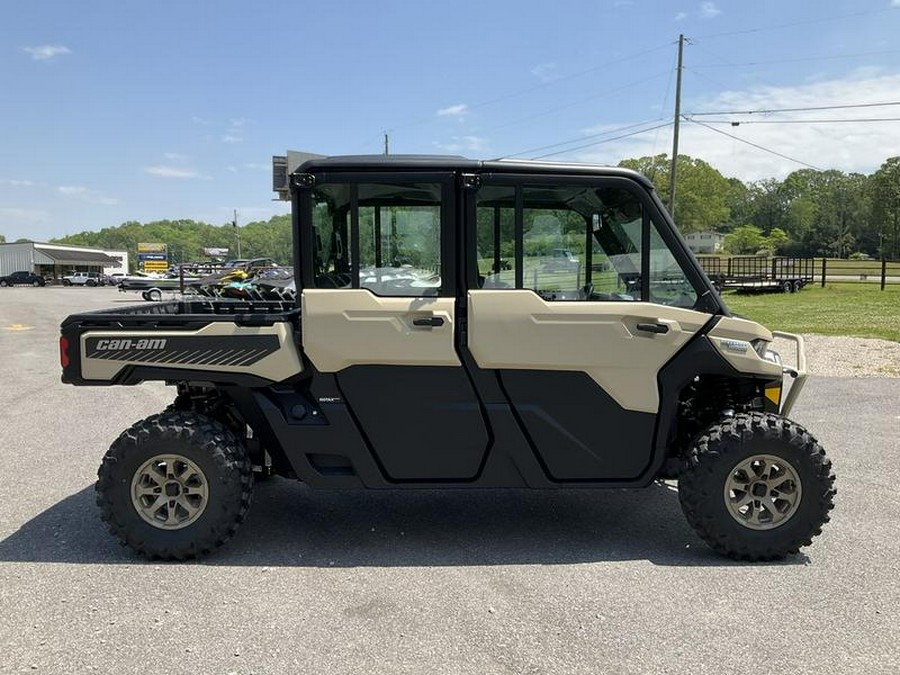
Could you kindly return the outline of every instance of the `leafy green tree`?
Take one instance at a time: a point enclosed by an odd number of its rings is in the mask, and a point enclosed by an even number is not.
[[[879,241],[878,254],[894,260],[900,259],[900,157],[891,157],[885,161],[872,177],[871,189],[873,232],[877,232]]]
[[[4,235],[0,234],[0,243],[6,243],[6,239]]]
[[[729,221],[730,213],[729,200],[733,197],[734,187],[721,173],[702,160],[679,154],[674,219],[680,230],[685,233],[710,230],[714,230]],[[670,164],[666,154],[623,160],[618,166],[633,169],[642,173],[653,181],[662,200],[668,203]]]
[[[757,254],[760,250],[765,248],[766,240],[760,228],[750,225],[743,225],[737,227],[729,234],[725,236],[724,247],[726,252],[736,255],[750,255]]]

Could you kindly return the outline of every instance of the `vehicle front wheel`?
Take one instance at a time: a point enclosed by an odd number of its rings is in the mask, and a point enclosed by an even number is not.
[[[776,414],[742,413],[710,426],[694,443],[679,477],[679,498],[688,522],[710,547],[733,558],[754,561],[779,559],[809,544],[829,519],[835,493],[831,465],[821,445],[801,426]]]
[[[144,419],[121,434],[108,451],[98,472],[96,491],[102,519],[122,542],[141,554],[150,558],[183,560],[207,554],[229,540],[246,517],[251,501],[253,482],[251,463],[241,442],[228,428],[213,419],[188,411],[170,411]]]
[[[6,287],[8,284],[6,280],[0,280],[0,287]]]
[[[147,292],[147,300],[155,302],[161,301],[162,297],[162,292],[158,289],[152,289]]]

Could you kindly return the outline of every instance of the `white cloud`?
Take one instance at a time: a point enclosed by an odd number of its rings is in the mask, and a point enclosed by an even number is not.
[[[29,180],[9,179],[0,179],[0,185],[4,185],[16,187],[24,187],[33,186],[33,182]]]
[[[81,186],[59,186],[57,189],[59,193],[65,196],[75,198],[86,203],[101,205],[114,205],[118,204],[118,200],[114,198],[108,197],[97,191]]]
[[[198,178],[202,178],[201,174],[194,169],[190,168],[167,166],[152,166],[145,167],[144,171],[151,175],[169,178],[184,178],[189,179]]]
[[[163,155],[167,160],[171,161],[180,162],[185,162],[190,158],[186,155],[181,153],[173,152],[168,152]]]
[[[846,172],[873,173],[887,157],[900,155],[900,135],[896,134],[896,122],[812,124],[802,122],[809,120],[896,117],[892,107],[856,110],[826,110],[766,115],[761,114],[708,117],[697,117],[698,121],[721,119],[748,121],[793,120],[800,122],[791,124],[742,124],[737,127],[720,124],[709,124],[716,129],[823,169],[836,169]],[[728,91],[689,106],[693,111],[764,110],[787,108],[828,106],[840,102],[851,104],[878,103],[895,100],[895,93],[900,87],[900,74],[860,78],[857,73],[841,79],[806,83],[792,87],[758,87],[743,91]],[[705,160],[723,173],[746,181],[772,177],[782,178],[803,166],[692,123],[684,123],[681,128],[680,153]],[[624,158],[671,152],[671,129],[663,129],[600,146],[567,158],[613,165]]]
[[[468,104],[457,104],[437,110],[437,115],[440,116],[456,117],[461,118],[468,114]]]
[[[222,142],[226,143],[231,144],[239,143],[243,141],[242,137],[231,134],[227,134],[221,137]]]
[[[31,56],[33,60],[44,61],[48,61],[62,55],[70,54],[71,50],[65,46],[59,45],[43,45],[32,47],[24,47],[23,50]]]
[[[487,140],[478,136],[469,135],[463,136],[453,137],[449,143],[434,142],[434,146],[445,152],[485,152],[488,147]]]
[[[675,21],[681,21],[687,18],[688,14],[684,12],[678,12],[675,16]]]
[[[716,6],[714,2],[703,2],[700,7],[699,14],[700,18],[705,19],[709,19],[721,14],[721,10]]]

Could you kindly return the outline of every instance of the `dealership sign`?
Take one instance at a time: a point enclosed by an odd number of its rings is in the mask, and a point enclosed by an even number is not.
[[[165,254],[167,251],[167,245],[164,243],[137,243],[137,253],[158,253]]]

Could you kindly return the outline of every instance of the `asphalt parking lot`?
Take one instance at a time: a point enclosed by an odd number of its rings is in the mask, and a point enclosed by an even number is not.
[[[129,388],[77,388],[60,384],[57,347],[59,321],[70,312],[143,301],[114,288],[0,288],[0,673],[168,672],[172,673],[896,673],[900,659],[900,536],[900,379],[811,378],[793,415],[823,442],[836,467],[838,494],[831,524],[804,554],[776,564],[739,564],[712,554],[685,524],[674,490],[660,485],[643,491],[541,493],[522,491],[370,493],[315,492],[280,478],[258,486],[250,516],[234,540],[210,558],[187,564],[147,563],[120,546],[104,530],[93,502],[93,482],[102,454],[122,429],[167,405],[173,393],[158,383]]]

